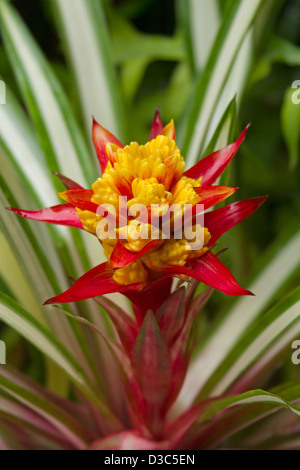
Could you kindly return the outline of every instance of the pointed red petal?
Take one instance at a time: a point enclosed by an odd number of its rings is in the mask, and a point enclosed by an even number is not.
[[[150,141],[154,139],[160,134],[163,129],[163,125],[158,108],[157,107],[153,121],[150,134]]]
[[[172,119],[171,121],[168,125],[163,128],[159,134],[159,135],[163,135],[168,137],[172,140],[175,140],[176,136],[176,134],[174,122]]]
[[[131,352],[132,348],[137,336],[138,332],[138,327],[135,321],[126,312],[113,302],[111,300],[104,297],[98,297],[95,301],[102,306],[109,315],[116,329],[123,346],[128,354]]]
[[[95,267],[79,278],[68,290],[61,294],[46,301],[44,305],[56,303],[68,303],[100,296],[106,294],[116,292],[125,292],[131,289],[139,289],[143,287],[143,284],[134,284],[127,286],[122,286],[116,283],[113,279],[113,272],[109,262],[105,262]]]
[[[201,201],[196,205],[204,205],[204,210],[205,210],[223,201],[232,195],[238,188],[233,188],[225,186],[211,186],[209,187],[204,187],[194,188],[195,192],[201,197]]]
[[[195,179],[202,177],[202,186],[207,186],[213,184],[220,175],[221,175],[233,158],[238,150],[239,147],[244,140],[247,132],[250,126],[249,124],[244,130],[236,142],[228,146],[223,149],[213,153],[200,161],[194,166],[190,169],[184,173],[184,176]]]
[[[76,189],[84,189],[82,186],[65,176],[62,175],[56,172],[53,172],[53,174],[59,178],[67,190]]]
[[[93,121],[92,136],[97,155],[100,165],[102,173],[103,174],[107,165],[108,161],[108,157],[106,151],[106,145],[109,143],[115,144],[117,146],[123,148],[123,144],[112,134],[107,130],[97,123],[97,122],[94,118]]]
[[[116,244],[112,254],[110,258],[110,262],[113,269],[121,268],[131,264],[135,262],[140,258],[146,253],[157,248],[162,242],[161,240],[153,240],[143,247],[143,249],[138,252],[132,252],[126,249],[123,243],[119,239]]]
[[[7,209],[11,211],[18,215],[28,219],[60,225],[79,228],[83,228],[81,221],[76,211],[76,207],[75,207],[70,204],[62,204],[55,206],[35,211],[27,211],[19,209],[11,208]]]
[[[163,271],[173,273],[174,275],[179,274],[188,276],[193,278],[228,295],[236,296],[245,295],[254,295],[249,291],[244,289],[239,285],[225,265],[211,252],[207,252],[193,263],[190,268],[178,266],[168,266],[163,268]]]
[[[181,441],[186,434],[190,431],[198,430],[198,427],[194,428],[193,424],[203,415],[206,408],[211,403],[217,402],[221,397],[216,397],[212,398],[209,398],[202,401],[191,407],[183,413],[174,421],[169,424],[166,428],[166,435],[170,436],[170,442],[171,446],[170,448],[174,449],[178,448],[183,449]]]
[[[99,206],[91,201],[93,194],[93,190],[79,189],[69,190],[57,194],[63,199],[68,202],[74,206],[82,210],[87,210],[92,212],[97,213],[98,208]]]
[[[211,212],[205,214],[205,225],[211,234],[211,238],[207,246],[212,246],[223,234],[242,221],[249,216],[254,212],[266,201],[267,197],[257,197],[237,202]]]

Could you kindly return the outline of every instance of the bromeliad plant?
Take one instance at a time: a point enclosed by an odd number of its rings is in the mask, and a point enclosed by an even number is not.
[[[164,128],[158,112],[154,119],[148,144],[123,146],[117,138],[93,120],[93,139],[103,175],[88,189],[95,176],[89,152],[60,85],[36,43],[12,7],[4,0],[0,0],[1,27],[6,53],[10,60],[34,126],[30,122],[18,102],[9,91],[7,105],[0,107],[1,179],[1,267],[0,319],[30,342],[41,353],[45,363],[39,382],[8,365],[0,366],[0,449],[184,449],[247,448],[299,448],[300,385],[297,379],[282,383],[268,381],[293,341],[300,333],[300,289],[275,302],[279,289],[294,277],[300,264],[299,232],[291,233],[266,255],[261,269],[248,289],[243,289],[220,259],[222,252],[212,254],[223,234],[252,214],[266,200],[263,196],[212,209],[234,193],[236,189],[225,186],[228,167],[246,135],[247,127],[235,143],[227,145],[234,128],[235,101],[218,115],[216,99],[225,83],[236,86],[232,64],[238,65],[253,23],[264,2],[257,0],[229,1],[207,62],[196,54],[196,32],[192,20],[215,16],[209,2],[184,2],[190,9],[188,18],[185,11],[182,33],[169,40],[160,38],[169,60],[174,60],[174,50],[181,51],[175,58],[184,71],[189,60],[196,81],[198,76],[197,64],[203,70],[194,96],[194,106],[181,126],[178,146],[173,122]],[[120,99],[108,46],[108,35],[101,1],[75,0],[71,19],[65,2],[58,0],[52,3],[59,30],[63,29],[88,126],[92,114],[103,113],[100,121],[123,141]],[[115,61],[121,68],[120,84],[127,100],[134,99],[134,87],[139,81],[131,70],[142,70],[157,53],[157,40],[139,35],[126,20],[110,10]],[[198,250],[190,250],[190,239],[174,237],[175,221],[171,218],[171,236],[165,239],[161,232],[152,240],[148,213],[140,225],[140,231],[148,236],[136,239],[132,237],[133,218],[130,209],[135,204],[161,204],[167,212],[173,203],[179,204],[178,218],[183,217],[186,202],[192,205],[191,224],[198,225],[197,215],[204,210],[204,224],[199,227],[204,243]],[[206,304],[214,289],[238,298],[217,322],[208,322],[198,331],[199,321],[208,320]],[[112,214],[102,214],[98,208],[108,202],[113,208],[119,225],[114,237],[102,237],[96,227]],[[122,31],[127,41],[145,46],[142,63],[139,50],[126,61]],[[57,172],[55,186],[65,203],[58,206],[49,177],[49,170]],[[30,211],[16,208],[31,205],[50,208]],[[120,196],[127,196],[126,212],[119,206]],[[182,57],[183,39],[188,37],[188,52]],[[25,219],[44,221],[51,225],[33,224]],[[6,206],[13,206],[18,218],[6,210]],[[106,297],[110,293],[123,293],[125,297]],[[94,84],[102,90],[100,103]],[[225,40],[226,33],[231,39],[229,49]],[[100,260],[102,248],[107,261]],[[78,30],[83,33],[78,44]]]
[[[224,200],[234,192],[233,188],[212,185],[231,161],[245,137],[247,128],[235,143],[206,157],[185,173],[184,161],[175,142],[175,130],[173,122],[164,128],[157,110],[153,123],[148,144],[140,146],[135,142],[125,147],[110,133],[94,121],[93,126],[93,138],[103,175],[93,185],[92,190],[83,189],[76,183],[64,176],[56,174],[68,189],[59,195],[68,203],[36,211],[28,211],[10,208],[12,212],[29,219],[80,228],[94,235],[98,235],[108,260],[86,273],[65,292],[46,301],[46,304],[65,303],[93,298],[106,309],[116,330],[119,342],[105,337],[121,370],[123,387],[126,398],[126,410],[119,414],[116,429],[98,440],[90,424],[85,423],[86,437],[91,435],[89,449],[124,449],[132,447],[138,449],[160,449],[193,448],[202,445],[202,432],[192,426],[205,415],[206,407],[214,406],[220,399],[203,400],[184,412],[175,420],[170,418],[169,413],[181,389],[192,352],[192,328],[203,305],[209,296],[212,288],[197,294],[197,284],[179,287],[181,283],[192,278],[232,296],[252,294],[247,290],[241,288],[228,270],[210,250],[222,234],[251,214],[265,201],[265,197],[238,202],[205,214],[203,232],[204,247],[191,251],[188,239],[171,237],[165,240],[161,231],[156,239],[151,239],[150,211],[152,203],[170,209],[174,203],[179,204],[179,216],[183,218],[186,204],[192,203],[191,218],[196,217],[197,211],[206,210]],[[114,209],[119,223],[115,234],[125,233],[124,238],[104,236],[104,232],[96,229],[103,220],[109,220],[98,209],[109,202]],[[100,296],[114,292],[122,292],[133,302],[135,319]],[[147,219],[138,222],[138,238],[133,237],[131,224],[137,220],[131,218],[130,209],[134,203],[143,204],[147,210]],[[128,198],[125,213],[121,214],[120,199],[123,195]],[[179,277],[180,281],[171,294],[172,277]],[[156,214],[159,221],[166,212]],[[93,324],[81,318],[79,319],[94,328]],[[170,216],[172,230],[175,222]],[[113,215],[108,207],[108,216]],[[141,236],[145,231],[148,237]]]

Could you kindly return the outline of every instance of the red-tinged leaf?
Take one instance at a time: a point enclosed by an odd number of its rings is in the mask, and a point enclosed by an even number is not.
[[[58,177],[63,184],[67,190],[76,189],[84,189],[83,187],[69,178],[60,174],[56,172],[53,172],[54,175]]]
[[[164,302],[169,298],[171,291],[172,284],[172,280],[170,275],[166,275],[165,277],[156,281],[152,282],[148,285],[141,291],[133,290],[126,292],[125,294],[133,304],[133,307],[137,322],[140,327],[143,322],[145,317],[146,311],[151,310],[155,314]]]
[[[123,243],[118,239],[110,259],[110,262],[113,269],[122,268],[135,262],[148,252],[157,248],[162,242],[161,240],[153,240],[143,247],[143,249],[138,252],[132,252],[126,249]]]
[[[167,402],[172,404],[179,393],[185,378],[186,374],[193,350],[194,339],[194,335],[191,335],[192,328],[195,320],[199,314],[202,308],[206,303],[210,296],[213,290],[212,289],[208,289],[198,298],[194,306],[188,309],[183,326],[180,331],[180,333],[171,349],[172,379],[172,384]]]
[[[165,433],[169,438],[170,445],[172,449],[180,448],[180,443],[185,436],[188,432],[201,416],[203,412],[209,404],[219,400],[219,398],[209,398],[191,407],[186,411],[182,414],[175,420],[168,425],[165,431]]]
[[[182,275],[191,277],[228,295],[236,296],[247,295],[254,295],[249,291],[244,289],[239,285],[225,265],[212,253],[209,251],[199,258],[192,264],[190,268],[183,266],[167,266],[161,269],[165,272],[175,275]]]
[[[80,218],[77,214],[76,209],[77,208],[70,204],[62,204],[55,206],[39,210],[33,211],[27,211],[19,209],[13,208],[7,208],[11,211],[18,215],[31,220],[39,221],[48,223],[53,224],[61,225],[78,228],[83,228]]]
[[[146,406],[146,422],[148,427],[156,437],[160,436],[163,430],[164,423],[163,418],[163,409],[165,406],[165,401],[168,394],[171,382],[171,367],[168,349],[152,311],[148,311],[137,337],[132,353],[132,362],[136,375]]]
[[[128,286],[121,286],[113,280],[113,272],[109,262],[105,262],[95,267],[79,278],[68,290],[61,294],[46,301],[44,305],[56,303],[67,303],[97,297],[101,295],[117,292],[126,292],[129,290],[138,290],[143,288],[145,284],[132,284]]]
[[[76,420],[80,421],[86,429],[92,429],[92,422],[84,407],[77,403],[72,402],[57,395],[50,391],[42,385],[37,382],[27,375],[12,367],[7,365],[5,368],[0,368],[0,376],[4,377],[12,382],[17,385],[29,391],[39,397],[52,403],[68,412],[69,414],[73,415]]]
[[[196,213],[197,211],[197,206],[203,205],[205,210],[223,201],[235,193],[238,188],[233,188],[225,186],[212,186],[210,187],[204,187],[194,188],[195,192],[201,197],[201,201],[195,205]]]
[[[158,108],[157,107],[153,121],[150,134],[150,141],[154,139],[161,133],[163,129],[163,125]]]
[[[134,343],[136,339],[138,333],[138,329],[137,325],[133,319],[122,309],[112,301],[104,297],[100,297],[95,300],[103,307],[110,317],[116,329],[121,342],[128,355],[131,351]]]
[[[169,449],[168,442],[166,441],[154,441],[146,439],[139,433],[135,431],[126,431],[121,433],[115,434],[96,441],[89,446],[88,450],[121,450],[125,451],[132,450],[164,450]],[[111,462],[112,464],[115,462]]]
[[[116,137],[103,127],[94,119],[93,121],[92,136],[97,155],[100,165],[102,173],[103,174],[106,168],[108,161],[108,156],[106,151],[106,147],[108,143],[110,143],[122,148],[125,147],[121,143]]]
[[[176,138],[176,134],[174,122],[172,119],[171,122],[163,128],[159,134],[159,135],[163,135],[168,137],[172,140],[175,140]]]
[[[223,172],[229,164],[237,152],[241,144],[244,140],[247,132],[250,126],[249,124],[244,130],[236,142],[228,146],[221,150],[217,151],[210,155],[200,161],[190,169],[185,172],[184,176],[195,179],[202,177],[202,186],[208,186],[213,184],[216,180]]]
[[[258,197],[241,201],[228,205],[224,207],[205,214],[205,226],[209,231],[212,237],[209,242],[207,246],[211,246],[226,232],[249,216],[254,212],[266,201],[267,197]]]
[[[87,210],[97,214],[98,205],[91,201],[93,194],[93,190],[88,190],[84,189],[82,190],[78,189],[76,190],[68,190],[57,194],[61,197],[61,198],[79,209],[83,210]]]
[[[165,303],[161,307],[157,312],[156,317],[159,327],[169,349],[170,349],[172,345],[182,328],[184,322],[185,316],[185,287],[181,287],[173,293]]]

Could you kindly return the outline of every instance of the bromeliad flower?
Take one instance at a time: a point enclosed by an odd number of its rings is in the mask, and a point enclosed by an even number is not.
[[[210,212],[205,211],[223,201],[237,190],[226,186],[213,185],[231,161],[244,139],[249,126],[242,133],[236,142],[208,156],[186,171],[184,160],[175,141],[175,129],[173,121],[164,128],[158,112],[156,112],[149,140],[144,146],[134,142],[124,147],[117,139],[94,120],[93,127],[93,139],[103,175],[93,184],[92,189],[85,189],[66,177],[57,174],[66,187],[66,191],[59,193],[65,204],[37,211],[26,211],[18,209],[9,209],[17,214],[29,219],[81,228],[99,238],[108,261],[95,267],[81,277],[65,292],[47,301],[46,304],[73,302],[115,292],[122,292],[138,307],[143,303],[154,311],[170,296],[172,277],[184,279],[193,278],[232,296],[252,294],[240,286],[227,268],[211,251],[221,235],[250,215],[266,200],[264,196],[234,203]],[[178,237],[177,231],[178,221],[189,222],[195,238],[198,233],[201,244],[187,237],[185,232]],[[163,220],[169,220],[167,235]],[[200,213],[204,214],[200,224],[198,217]],[[139,207],[139,218],[134,217],[137,211]],[[187,212],[186,207],[192,208]]]

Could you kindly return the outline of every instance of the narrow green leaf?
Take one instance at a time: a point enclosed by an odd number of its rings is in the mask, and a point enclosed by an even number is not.
[[[0,319],[8,325],[13,328],[42,352],[56,363],[58,367],[62,369],[77,387],[97,406],[109,423],[116,430],[120,429],[119,422],[110,411],[102,400],[99,391],[95,391],[93,386],[76,360],[55,337],[55,336],[46,329],[25,310],[19,306],[16,302],[4,294],[0,292]]]
[[[216,413],[209,417],[210,421],[203,421],[202,419],[192,428],[191,432],[187,434],[188,438],[194,435],[195,443],[199,443],[201,449],[213,449],[218,448],[224,441],[228,444],[227,439],[236,433],[248,428],[251,424],[255,423],[259,424],[263,418],[271,416],[275,413],[277,423],[279,418],[278,413],[286,409],[293,411],[297,420],[299,413],[299,408],[294,405],[299,395],[299,383],[288,383],[281,386],[280,389],[275,389],[270,392],[265,392],[258,390],[250,392],[234,397],[230,402],[229,406],[223,407],[226,403],[227,399],[216,399],[207,405],[204,404],[204,414],[214,408]],[[221,414],[219,408],[220,404],[222,408]],[[289,420],[294,417],[290,415]],[[270,426],[267,431],[270,432]]]
[[[226,109],[206,149],[202,157],[204,157],[212,153],[217,150],[227,146],[230,142],[234,133],[235,126],[236,120],[236,97],[234,97],[229,104]]]
[[[189,8],[191,39],[195,66],[197,70],[203,70],[209,57],[220,26],[220,17],[219,6],[217,0],[188,0]],[[179,0],[184,7],[186,9],[185,1]]]
[[[285,95],[282,107],[281,116],[281,124],[284,137],[289,153],[289,163],[290,169],[294,169],[298,163],[299,155],[300,124],[300,93],[299,91],[300,81],[296,81],[287,91]]]
[[[73,69],[79,92],[88,135],[91,133],[91,116],[94,115],[99,122],[122,140],[124,136],[124,120],[116,77],[112,62],[109,39],[106,21],[101,2],[93,0],[72,0],[72,9],[67,2],[60,0],[54,0],[53,5],[59,16],[59,32],[63,32]]]
[[[189,167],[194,164],[203,150],[204,140],[221,93],[230,73],[235,58],[251,25],[253,22],[262,3],[262,0],[254,0],[250,2],[246,0],[239,0],[230,3],[231,7],[229,7],[223,17],[223,22],[216,40],[206,68],[199,81],[196,92],[194,102],[194,106],[190,114],[187,125],[187,133],[183,149],[183,153],[188,155],[187,162]]]
[[[205,386],[202,391],[202,396],[223,394],[257,359],[268,352],[269,348],[279,341],[284,337],[286,339],[286,332],[289,331],[294,335],[289,339],[291,340],[300,334],[300,290],[299,288],[280,302],[261,318],[243,335],[227,357],[219,365],[218,369],[212,376]],[[280,343],[282,348],[287,346],[291,343],[287,342],[284,344]]]
[[[0,7],[2,34],[7,51],[15,72],[22,92],[31,114],[51,170],[60,172],[83,184],[93,181],[94,175],[91,157],[81,136],[80,131],[75,121],[63,91],[51,68],[24,23],[14,9],[5,0],[1,0]]]
[[[76,421],[73,416],[68,414],[65,410],[55,405],[51,402],[42,398],[27,390],[19,386],[5,378],[0,376],[0,389],[4,391],[19,401],[27,406],[37,414],[45,419],[55,427],[59,433],[65,436],[76,448],[83,449],[86,447],[87,443],[86,433],[78,421]]]
[[[190,367],[187,376],[184,386],[180,395],[180,401],[186,405],[192,403],[195,398],[218,367],[223,358],[228,354],[237,343],[241,336],[254,321],[268,304],[277,292],[286,281],[296,271],[300,264],[300,233],[297,232],[284,242],[280,240],[277,246],[272,250],[263,264],[263,268],[248,288],[257,295],[254,297],[246,297],[238,299],[212,331],[212,335],[207,340],[199,354]]]

